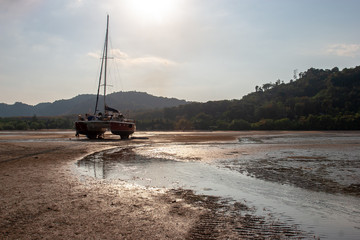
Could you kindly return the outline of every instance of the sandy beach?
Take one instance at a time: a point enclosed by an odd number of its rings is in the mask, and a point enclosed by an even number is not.
[[[239,133],[233,132],[211,133],[170,133],[158,134],[154,137],[146,134],[136,139],[121,141],[115,137],[108,135],[105,140],[91,141],[84,138],[76,139],[73,131],[56,132],[46,131],[24,133],[10,132],[0,133],[0,215],[0,239],[7,239],[244,239],[253,238],[266,239],[270,238],[283,239],[304,237],[305,233],[285,224],[268,223],[262,218],[251,214],[247,206],[237,202],[230,204],[225,200],[214,197],[194,194],[191,190],[181,189],[154,189],[131,185],[123,181],[117,180],[105,181],[75,174],[73,168],[76,162],[88,155],[104,150],[122,146],[127,147],[144,143],[189,142],[236,141]]]

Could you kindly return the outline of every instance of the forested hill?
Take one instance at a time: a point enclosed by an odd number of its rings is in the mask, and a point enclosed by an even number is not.
[[[311,69],[299,74],[299,78],[286,83],[279,80],[274,83],[268,83],[255,87],[256,91],[245,96],[240,100],[211,101],[206,103],[188,103],[182,100],[155,97],[144,93],[133,92],[123,93],[117,93],[109,95],[109,106],[125,110],[133,110],[132,116],[137,120],[137,130],[360,130],[360,66],[340,71],[337,67],[331,70]],[[21,129],[62,128],[73,128],[74,116],[38,118],[33,115],[42,116],[47,116],[76,114],[93,111],[95,95],[81,95],[72,99],[40,104],[35,106],[31,106],[19,103],[12,105],[0,104],[0,116],[34,116],[30,118],[0,118],[0,130]]]
[[[241,100],[221,101],[215,101],[204,103],[193,103],[137,116],[139,127],[145,129],[162,129],[173,128],[177,129],[222,130],[275,129],[290,129],[309,130],[314,129],[325,130],[348,129],[360,129],[360,66],[340,71],[337,67],[331,70],[311,69],[299,74],[299,78],[285,84],[279,80],[274,83],[267,83],[262,86],[255,86],[256,91],[245,96]]]
[[[96,95],[79,95],[73,98],[65,100],[59,100],[52,103],[41,103],[34,106],[18,102],[12,105],[0,103],[0,117],[32,116],[59,116],[77,114],[92,113],[95,107]],[[136,92],[133,91],[129,92],[118,92],[107,95],[107,104],[112,107],[124,112],[168,107],[172,107],[187,103],[186,101],[173,98],[158,97],[142,92]],[[99,106],[103,106],[103,97],[100,98]]]

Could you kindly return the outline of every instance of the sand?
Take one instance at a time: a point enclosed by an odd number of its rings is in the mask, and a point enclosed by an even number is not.
[[[242,216],[241,210],[250,210],[240,203],[227,204],[212,196],[199,196],[188,190],[180,189],[173,190],[157,189],[148,189],[118,181],[104,181],[78,175],[73,171],[76,161],[92,153],[122,145],[127,145],[153,142],[186,141],[190,142],[209,141],[236,141],[237,133],[168,133],[158,134],[155,139],[148,135],[144,138],[122,141],[107,135],[107,140],[91,141],[84,139],[75,139],[73,131],[65,132],[38,131],[40,132],[27,132],[25,136],[14,132],[0,134],[0,239],[237,239],[253,237],[258,238],[287,238],[291,236],[300,236],[296,230],[281,225],[271,226],[262,219],[247,213]]]
[[[41,141],[27,142],[2,142],[0,148],[0,212],[1,216],[0,225],[0,239],[144,239],[184,239],[193,224],[201,214],[202,210],[189,205],[176,203],[175,198],[170,194],[165,194],[159,190],[149,190],[133,187],[129,187],[122,183],[111,184],[89,179],[81,181],[71,170],[71,165],[81,158],[88,154],[118,145],[124,142],[61,141],[45,142]],[[73,137],[73,131],[59,135],[27,134],[26,139],[50,138],[67,140]],[[16,136],[9,137],[5,136],[4,138],[16,139]],[[177,211],[172,211],[175,202]],[[176,213],[181,211],[181,215]]]

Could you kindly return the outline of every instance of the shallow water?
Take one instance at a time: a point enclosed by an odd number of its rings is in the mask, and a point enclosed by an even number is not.
[[[117,148],[92,155],[78,162],[79,170],[81,174],[102,179],[118,179],[143,186],[192,189],[201,194],[213,195],[232,199],[243,202],[248,206],[257,208],[256,214],[271,217],[297,226],[304,231],[309,232],[315,236],[327,239],[359,239],[360,233],[360,197],[342,193],[342,187],[352,184],[360,184],[360,169],[358,156],[360,156],[360,133],[338,133],[334,132],[320,133],[301,133],[291,132],[279,134],[242,135],[237,142],[202,143],[198,144],[190,143],[167,143],[135,145]],[[292,177],[300,183],[291,182]],[[313,180],[306,178],[312,176]],[[324,189],[323,185],[329,186]]]

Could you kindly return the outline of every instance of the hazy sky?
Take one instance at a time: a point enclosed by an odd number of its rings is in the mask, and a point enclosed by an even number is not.
[[[127,91],[143,91],[154,95],[196,101],[203,101],[229,99],[239,99],[246,94],[255,90],[255,86],[280,79],[286,82],[293,78],[294,70],[302,72],[312,67],[316,68],[331,69],[335,67],[350,68],[360,65],[360,1],[355,0],[208,0],[0,0],[0,102],[12,104],[17,101],[33,104],[71,98],[79,94],[96,94],[101,52],[105,36],[106,14],[110,14],[110,45],[113,50],[110,55],[113,59],[109,60],[110,72],[108,92]]]

